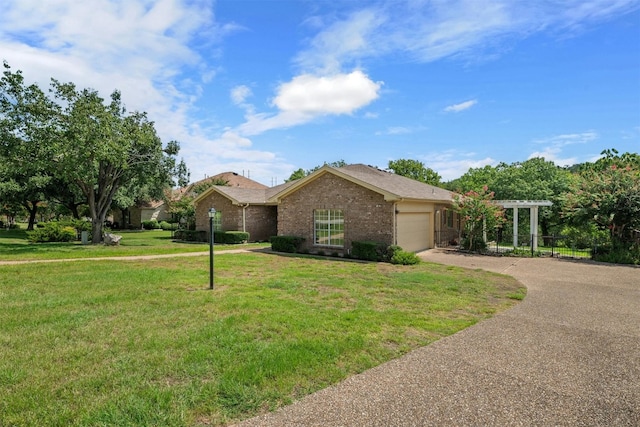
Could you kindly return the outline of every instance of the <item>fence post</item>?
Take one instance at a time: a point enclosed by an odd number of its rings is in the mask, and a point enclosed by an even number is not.
[[[531,234],[530,247],[531,245],[531,255],[533,258],[534,254],[534,234]]]

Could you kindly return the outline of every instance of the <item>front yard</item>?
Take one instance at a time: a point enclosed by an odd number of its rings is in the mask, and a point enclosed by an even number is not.
[[[19,230],[6,230],[0,229],[0,261],[84,258],[112,256],[126,256],[172,254],[190,252],[204,252],[210,250],[207,243],[172,242],[171,231],[157,230],[139,231],[117,230],[113,233],[123,236],[119,246],[91,245],[82,245],[79,241],[68,243],[43,243],[33,244],[28,242],[26,238],[26,232],[24,228]],[[240,245],[215,245],[216,250],[234,249]],[[269,244],[248,244],[241,247],[265,247]]]
[[[42,426],[147,425],[161,426],[222,425],[285,405],[305,395],[460,330],[510,307],[524,296],[524,288],[508,276],[425,263],[405,266],[258,253],[216,254],[216,290],[208,291],[208,256],[137,261],[87,261],[0,266],[0,390],[0,425]],[[0,241],[0,254],[7,254]]]

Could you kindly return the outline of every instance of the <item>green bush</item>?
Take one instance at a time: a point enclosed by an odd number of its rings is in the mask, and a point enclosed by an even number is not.
[[[177,230],[178,228],[178,224],[176,223],[170,223],[166,221],[161,221],[159,224],[159,225],[161,229],[166,231],[169,230]]]
[[[592,258],[597,261],[620,264],[625,264],[640,265],[640,244],[636,243],[628,246],[621,244],[612,245],[612,244],[598,246],[592,253]]]
[[[391,264],[412,265],[417,264],[421,261],[419,257],[414,253],[400,250],[399,251],[395,251],[390,260]]]
[[[395,245],[391,245],[387,246],[385,243],[370,241],[354,241],[352,244],[352,248],[351,257],[363,260],[383,262],[391,262],[391,260],[396,253],[402,251],[402,247]]]
[[[381,249],[386,247],[384,244],[378,242],[368,241],[352,241],[352,256],[357,259],[372,261],[382,261],[382,253]]]
[[[269,239],[273,250],[278,252],[295,253],[299,252],[301,244],[303,243],[305,239],[301,237],[295,236],[273,236]]]
[[[71,221],[69,225],[74,227],[78,232],[87,231],[91,231],[92,229],[92,222],[90,221],[83,220],[79,219],[75,219]]]
[[[214,231],[214,242],[221,244],[237,244],[246,243],[249,239],[250,235],[246,232],[236,231]]]
[[[486,250],[487,246],[486,242],[480,238],[477,238],[472,241],[466,237],[461,240],[461,246],[463,249],[478,252],[482,252]]]
[[[160,225],[157,220],[153,219],[151,220],[147,220],[142,222],[142,226],[145,230],[149,230],[160,229]]]
[[[591,248],[595,241],[607,240],[608,236],[608,231],[604,230],[599,230],[594,224],[590,223],[582,227],[565,226],[562,230],[561,233],[564,238],[558,242],[558,246],[564,246],[577,249],[584,249]]]
[[[44,223],[43,228],[38,228],[32,231],[27,232],[27,237],[29,241],[33,243],[56,242],[70,242],[77,239],[77,232],[74,227],[55,222]]]
[[[203,231],[189,230],[176,230],[174,233],[174,240],[177,240],[193,242],[207,242],[207,232]]]
[[[403,251],[402,247],[401,247],[397,245],[391,245],[386,248],[383,259],[386,262],[391,262],[391,261],[396,253],[401,252]]]

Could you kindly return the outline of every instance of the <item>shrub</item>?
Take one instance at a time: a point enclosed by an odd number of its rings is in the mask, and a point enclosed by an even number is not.
[[[193,242],[207,242],[207,232],[203,231],[189,230],[176,230],[174,234],[174,240],[179,240]]]
[[[392,264],[411,265],[417,264],[421,261],[419,257],[414,253],[400,250],[399,251],[395,251],[390,261]]]
[[[56,242],[70,242],[77,239],[77,232],[75,228],[71,226],[66,226],[56,222],[50,222],[44,224],[42,228],[38,228],[32,231],[27,232],[27,237],[29,241],[33,243]]]
[[[613,244],[599,246],[593,251],[592,256],[593,259],[597,261],[620,264],[632,264],[640,265],[640,244],[636,243],[631,245],[630,247],[625,247],[626,245],[619,244],[611,245]]]
[[[142,227],[146,230],[160,229],[160,225],[157,220],[153,219],[151,220],[147,220],[142,222]]]
[[[279,252],[296,253],[300,251],[300,247],[305,239],[301,237],[295,236],[273,236],[269,239],[272,246],[272,250]]]
[[[385,247],[385,245],[378,242],[368,241],[353,241],[352,244],[352,257],[359,259],[373,261],[382,261],[381,251],[380,249]]]
[[[74,227],[78,232],[87,231],[91,231],[92,229],[92,223],[93,222],[80,219],[76,219],[72,221],[69,225],[70,225]]]
[[[250,234],[246,232],[236,231],[214,231],[214,242],[222,244],[237,244],[246,243],[249,239]]]
[[[487,246],[486,242],[482,239],[478,239],[472,240],[466,237],[461,240],[461,246],[463,249],[478,252],[482,252],[486,250]]]
[[[401,252],[403,251],[402,247],[401,247],[397,245],[391,245],[386,248],[386,250],[384,256],[384,261],[388,262],[392,262],[391,261],[396,253]]]
[[[162,221],[159,223],[159,227],[163,230],[167,231],[168,230],[177,230],[178,228],[178,224],[176,223],[170,223],[166,221]]]

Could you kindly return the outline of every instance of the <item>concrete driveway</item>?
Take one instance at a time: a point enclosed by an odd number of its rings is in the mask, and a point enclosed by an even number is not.
[[[543,258],[534,259],[465,255],[454,252],[432,250],[420,254],[427,261],[473,268],[480,268],[513,276],[527,286],[528,296],[516,307],[472,327],[311,395],[279,411],[245,421],[240,426],[600,426],[640,426],[640,268]]]

